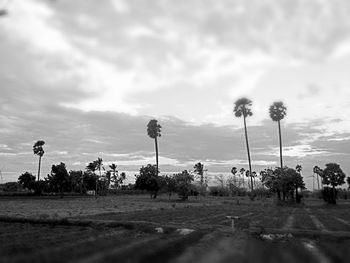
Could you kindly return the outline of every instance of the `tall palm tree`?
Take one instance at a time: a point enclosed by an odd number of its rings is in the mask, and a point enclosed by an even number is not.
[[[41,159],[44,154],[43,146],[45,143],[45,141],[41,140],[37,141],[33,146],[33,150],[34,154],[38,155],[39,157],[38,172],[37,177],[38,182],[40,178]]]
[[[233,112],[234,112],[236,117],[242,117],[243,115],[244,123],[245,137],[247,150],[249,167],[249,171],[252,171],[250,154],[248,138],[247,127],[246,122],[246,118],[253,115],[253,114],[250,108],[252,104],[252,101],[246,98],[241,98],[236,101],[235,104]],[[253,193],[253,181],[251,176],[250,175],[251,183],[251,190]]]
[[[320,190],[319,175],[320,175],[322,170],[318,166],[314,166],[313,170],[314,174],[318,175],[315,177],[317,178],[318,190]]]
[[[285,117],[287,108],[284,106],[283,102],[282,102],[278,101],[280,102],[275,102],[270,106],[269,110],[270,116],[272,120],[277,122],[278,124],[279,135],[280,153],[280,163],[281,169],[283,169],[282,152],[282,143],[281,132],[280,121]]]
[[[159,168],[158,170],[159,165],[158,160],[158,144],[157,137],[161,137],[161,125],[159,125],[157,120],[153,119],[151,120],[150,120],[147,126],[147,130],[148,136],[155,140],[156,159],[157,175],[159,172]]]

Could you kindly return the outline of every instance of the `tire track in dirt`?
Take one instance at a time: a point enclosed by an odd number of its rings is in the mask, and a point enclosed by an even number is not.
[[[313,223],[316,227],[317,228],[322,231],[325,232],[329,232],[328,228],[327,230],[326,228],[322,222],[313,214],[312,213],[310,209],[309,208],[305,208],[306,211],[311,219]]]

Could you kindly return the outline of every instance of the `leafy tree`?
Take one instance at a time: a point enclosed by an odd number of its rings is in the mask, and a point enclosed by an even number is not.
[[[97,178],[96,174],[95,174],[90,170],[88,170],[83,172],[83,186],[84,192],[86,188],[86,190],[91,191],[96,189]]]
[[[123,171],[120,175],[118,183],[119,183],[119,185],[123,184],[126,179],[126,173],[124,172]]]
[[[156,165],[154,165],[148,164],[145,168],[143,165],[140,169],[139,175],[136,175],[135,188],[135,189],[146,190],[150,192],[151,198],[156,198],[159,190],[160,189],[158,177],[158,170]]]
[[[269,168],[264,170],[260,172],[262,184],[273,192],[276,193],[279,200],[281,199],[281,194],[282,192],[284,201],[287,196],[291,195],[293,200],[294,195],[293,193],[295,190],[297,202],[300,202],[300,197],[298,193],[298,189],[304,189],[305,185],[302,176],[294,169],[286,167],[282,168],[279,167],[274,169]]]
[[[280,121],[285,117],[287,108],[284,106],[283,102],[278,101],[280,102],[275,102],[270,106],[269,110],[270,116],[272,120],[277,122],[278,124],[279,137],[280,151],[280,167],[283,168],[282,153],[282,137],[281,132]]]
[[[51,172],[51,174],[47,177],[49,183],[53,188],[55,191],[61,193],[61,197],[63,197],[63,193],[69,186],[69,175],[67,171],[66,166],[62,161],[60,164],[56,165],[52,165]]]
[[[73,191],[82,193],[85,192],[84,185],[84,174],[81,170],[77,171],[72,170],[69,172],[69,176],[71,188],[72,192]]]
[[[192,183],[194,181],[194,177],[186,170],[185,170],[181,173],[179,173],[174,175],[174,179],[176,183],[176,191],[181,199],[183,200],[187,200],[190,193],[193,188]]]
[[[18,183],[23,186],[24,189],[30,189],[29,187],[32,183],[33,182],[35,181],[35,175],[34,177],[31,173],[27,172],[26,172],[21,175],[20,175],[18,179]]]
[[[161,125],[159,125],[157,120],[153,119],[151,120],[150,120],[147,126],[147,132],[149,137],[155,140],[156,159],[156,166],[158,172],[159,170],[158,153],[158,143],[157,138],[160,137],[161,137]]]
[[[252,104],[252,101],[246,98],[240,98],[242,99],[238,99],[235,103],[234,112],[236,117],[242,117],[243,115],[244,124],[245,136],[247,151],[249,167],[249,171],[252,171],[251,160],[249,146],[247,129],[246,120],[246,118],[253,115],[253,114],[250,108]],[[253,193],[253,181],[251,176],[250,175],[251,181],[251,190]]]
[[[104,170],[103,163],[103,162],[102,158],[98,157],[98,159],[94,161],[89,163],[86,168],[87,170],[92,172],[95,176],[96,183],[95,185],[95,189],[96,195],[98,194],[99,182],[98,182],[100,178],[102,178],[101,170]],[[96,171],[99,171],[99,176],[96,175]]]
[[[164,175],[166,176],[160,176],[159,179],[160,188],[166,192],[168,193],[169,199],[170,201],[172,194],[172,193],[176,192],[176,182],[174,177],[172,176]]]
[[[320,187],[319,178],[322,173],[322,168],[321,170],[318,166],[314,166],[313,170],[314,174],[318,175],[315,177],[317,178],[318,190],[320,190]]]
[[[349,191],[350,189],[350,177],[347,177],[346,181],[347,181]]]
[[[336,204],[336,191],[335,187],[344,184],[346,175],[345,174],[340,167],[340,165],[336,163],[328,163],[323,171],[321,175],[322,180],[322,184],[329,185],[332,187],[332,196],[329,198],[328,203],[332,204]]]
[[[40,179],[40,173],[41,163],[41,159],[44,154],[43,145],[46,143],[42,140],[40,140],[36,142],[33,146],[33,150],[34,154],[39,156],[38,173],[37,177],[38,176],[37,180],[39,181]]]

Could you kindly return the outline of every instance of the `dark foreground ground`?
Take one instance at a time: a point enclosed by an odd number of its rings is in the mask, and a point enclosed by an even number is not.
[[[256,201],[240,200],[239,205],[235,199],[211,199],[195,200],[181,204],[164,200],[164,205],[159,205],[159,201],[150,201],[146,202],[154,202],[156,209],[149,203],[141,209],[126,209],[116,212],[100,210],[96,213],[77,215],[61,217],[43,213],[27,217],[23,216],[23,211],[17,211],[18,217],[11,213],[0,213],[0,262],[306,262],[348,262],[350,255],[350,202],[341,202],[336,206],[328,206],[317,200],[307,200],[303,206],[276,206],[271,201]],[[241,216],[235,223],[235,231],[233,231],[230,220],[225,216]],[[43,199],[35,202],[45,202],[48,207],[57,205],[57,201]],[[5,207],[8,200],[0,200],[0,207]],[[92,199],[83,199],[78,202],[97,202]],[[63,206],[70,202],[68,198],[59,204]],[[10,205],[20,204],[21,200],[17,200]],[[132,199],[133,204],[139,203],[136,199]],[[119,198],[115,197],[114,201],[118,204]],[[143,202],[145,197],[138,197]]]

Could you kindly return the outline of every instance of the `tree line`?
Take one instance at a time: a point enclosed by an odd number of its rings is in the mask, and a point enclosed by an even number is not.
[[[61,192],[79,188],[80,193],[89,190],[94,190],[96,194],[111,187],[111,182],[114,187],[119,187],[125,179],[125,173],[118,174],[117,165],[113,164],[109,165],[110,169],[106,171],[101,157],[86,166],[86,171],[72,171],[68,172],[64,163],[56,165],[52,165],[51,173],[44,180],[40,180],[40,170],[42,157],[45,153],[43,147],[45,143],[42,139],[33,144],[33,153],[39,156],[37,182],[34,176],[27,172],[23,174],[19,177],[19,182],[27,188],[35,191],[45,188],[52,191]],[[193,187],[189,187],[194,180],[194,175],[198,176],[199,182],[198,193],[202,195],[204,194],[208,185],[207,178],[204,177],[204,166],[200,162],[194,165],[194,172],[183,171],[173,175],[159,176],[159,160],[158,137],[161,137],[161,126],[156,119],[151,119],[147,125],[147,133],[150,138],[154,140],[155,152],[155,165],[142,166],[140,170],[139,175],[135,175],[135,189],[150,190],[152,198],[156,198],[159,189],[164,188],[169,189],[170,194],[177,191],[181,197],[187,199],[189,191],[193,191]],[[277,122],[279,142],[279,151],[280,167],[273,168],[268,168],[259,172],[262,185],[277,195],[278,200],[295,199],[298,203],[300,199],[298,192],[306,188],[301,173],[302,167],[298,164],[295,169],[283,165],[282,144],[281,121],[286,115],[287,109],[281,100],[272,104],[269,108],[269,114],[272,121]],[[236,117],[243,117],[245,143],[247,149],[248,169],[241,168],[239,171],[239,179],[235,178],[238,171],[236,167],[232,167],[231,172],[233,176],[230,180],[230,185],[235,188],[245,187],[245,183],[244,176],[247,177],[247,184],[251,192],[250,196],[254,199],[255,194],[254,189],[257,173],[252,170],[247,124],[247,118],[253,115],[251,107],[253,102],[246,98],[240,98],[234,104],[233,112]],[[323,191],[327,193],[327,201],[331,203],[335,203],[336,195],[336,187],[345,183],[345,175],[338,164],[334,163],[328,163],[323,171],[317,166],[314,167],[313,171],[317,178],[318,187],[320,190],[319,181],[320,176],[323,185],[331,185],[331,190],[323,187]],[[347,181],[350,185],[350,180],[348,177]]]

